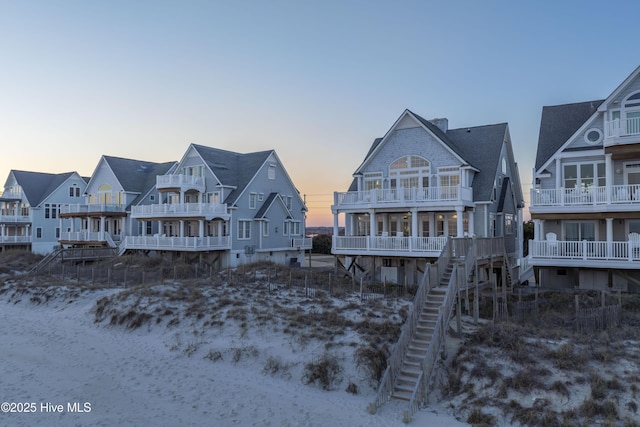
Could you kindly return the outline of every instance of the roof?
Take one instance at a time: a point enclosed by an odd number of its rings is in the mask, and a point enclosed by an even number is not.
[[[109,166],[125,192],[140,194],[131,204],[137,203],[139,197],[143,197],[148,191],[156,185],[156,176],[165,174],[176,162],[157,163],[146,161],[128,159],[104,155],[103,157]]]
[[[543,107],[542,112],[537,151],[535,166],[536,170],[542,167],[562,146],[597,110],[604,100],[594,100],[585,102]]]
[[[254,219],[264,219],[268,210],[271,206],[276,200],[280,200],[283,207],[287,212],[287,219],[292,219],[292,217],[286,208],[279,193],[273,192],[272,191],[266,199],[256,214]]]
[[[21,187],[24,194],[29,203],[33,207],[38,206],[45,198],[72,176],[76,172],[68,172],[57,174],[16,170],[11,171],[17,182]]]
[[[227,197],[224,202],[230,205],[234,204],[244,188],[246,187],[256,174],[259,169],[274,151],[272,150],[243,154],[200,145],[192,144],[193,146],[223,186],[236,187]]]
[[[492,195],[496,171],[498,170],[502,145],[507,138],[508,124],[503,123],[456,129],[449,129],[446,133],[429,121],[407,110],[464,161],[479,171],[474,178],[473,184],[474,200],[490,200]],[[366,156],[365,161],[375,150],[383,138],[376,138]],[[357,180],[353,179],[348,191],[357,191]],[[518,173],[514,169],[512,173]]]

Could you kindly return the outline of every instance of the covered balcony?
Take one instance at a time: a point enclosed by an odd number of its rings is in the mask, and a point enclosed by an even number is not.
[[[205,191],[205,179],[203,176],[199,176],[179,174],[175,174],[171,175],[161,175],[156,177],[156,187],[158,191],[168,191],[183,192],[196,190],[201,193]]]
[[[100,216],[125,216],[126,214],[124,205],[120,204],[110,204],[103,203],[99,204],[68,204],[60,206],[60,217],[64,218],[75,217]]]
[[[29,214],[29,209],[25,208],[26,209],[0,209],[0,223],[31,223],[31,218]]]
[[[530,206],[531,213],[558,212],[565,210],[569,212],[614,211],[636,211],[640,205],[640,183],[630,185],[620,185],[580,188],[531,189]]]
[[[333,209],[356,209],[404,207],[409,206],[434,208],[458,204],[467,204],[471,205],[473,202],[473,196],[471,187],[453,186],[418,188],[376,189],[365,191],[339,192],[334,192],[334,204]]]
[[[640,269],[640,239],[636,237],[630,237],[629,241],[589,241],[529,240],[529,264],[533,266],[566,267]]]
[[[60,235],[59,242],[64,245],[81,245],[85,246],[89,245],[96,246],[104,246],[115,247],[117,246],[111,234],[105,231],[93,231],[81,230],[83,231],[61,232]]]
[[[387,256],[438,257],[445,246],[448,238],[443,236],[437,237],[406,237],[398,235],[396,236],[334,236],[332,253],[339,255],[352,255],[359,254],[364,255]]]
[[[131,214],[132,218],[143,220],[147,220],[169,218],[204,218],[208,220],[215,218],[220,218],[228,220],[230,217],[226,204],[212,203],[177,203],[173,204],[160,204],[133,206]]]
[[[627,116],[626,118],[617,118],[613,120],[605,122],[604,146],[606,147],[616,145],[636,144],[640,143],[640,117],[631,117]]]

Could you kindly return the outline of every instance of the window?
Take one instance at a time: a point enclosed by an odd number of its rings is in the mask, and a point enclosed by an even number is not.
[[[296,236],[301,235],[301,222],[299,221],[294,221],[290,223],[291,225],[290,235]]]
[[[155,201],[155,195],[150,195],[150,201]]]
[[[505,214],[504,217],[505,224],[504,225],[505,234],[513,234],[513,215],[511,214]]]
[[[75,193],[74,186],[70,186],[72,187],[69,187],[69,195],[70,197],[74,197]]]
[[[292,196],[286,196],[285,199],[285,203],[288,210],[291,210],[292,208]]]
[[[241,240],[247,240],[251,238],[251,221],[245,220],[239,220],[238,223],[238,239]]]
[[[268,221],[264,221],[263,220],[262,225],[263,236],[268,236],[269,234],[269,223]]]
[[[459,168],[457,167],[444,167],[438,169],[439,183],[440,187],[454,187],[459,185],[460,181]]]
[[[391,188],[429,188],[430,164],[428,160],[419,156],[406,156],[398,159],[391,163],[389,167],[390,184]]]
[[[37,227],[36,230],[36,238],[40,239],[41,237],[42,239],[42,229],[41,227]]]
[[[601,130],[596,128],[592,128],[585,132],[584,139],[585,142],[590,145],[595,145],[601,142],[603,137],[603,134]]]
[[[60,238],[60,228],[58,227],[56,227],[55,232],[55,238],[58,239]]]
[[[276,165],[269,165],[268,168],[268,179],[273,180],[275,180]]]
[[[605,170],[605,162],[591,162],[589,163],[569,164],[565,164],[563,168],[564,174],[564,188],[568,189],[579,188],[583,191],[590,190],[593,186],[602,187],[606,185]]]
[[[256,207],[257,198],[257,194],[255,193],[250,193],[249,198],[249,208],[251,209],[255,209]]]
[[[264,193],[258,193],[258,201],[263,201],[264,197]]]
[[[59,211],[59,206],[55,204],[45,204],[45,210],[44,215],[45,213],[45,219],[53,219],[57,218]]]
[[[595,240],[595,222],[566,222],[565,225],[565,240],[570,241],[580,241],[584,240],[593,241]]]
[[[289,227],[290,223],[289,221],[285,221],[283,225],[283,235],[289,235]]]
[[[382,172],[372,172],[370,173],[364,173],[364,190],[367,191],[374,189],[382,189],[382,179],[383,175]]]

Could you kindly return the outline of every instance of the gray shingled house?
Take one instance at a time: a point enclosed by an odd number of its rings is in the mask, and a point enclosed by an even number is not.
[[[545,287],[568,288],[640,290],[640,66],[605,99],[561,105],[543,107],[536,160],[533,175],[534,184],[531,193],[530,210],[535,232],[534,238],[529,244],[530,264],[535,267],[540,285]]]
[[[448,130],[448,119],[427,120],[406,109],[385,135],[374,141],[362,163],[353,174],[353,181],[347,192],[335,192],[332,208],[334,219],[334,236],[332,252],[336,255],[345,257],[346,266],[355,274],[377,280],[399,283],[416,284],[427,263],[433,263],[441,254],[449,238],[476,237],[502,237],[512,265],[517,265],[522,255],[522,211],[524,204],[517,166],[514,159],[508,125],[505,123]],[[340,223],[346,228],[343,236],[337,235]]]
[[[71,219],[64,220],[59,217],[61,207],[80,200],[85,189],[87,182],[76,172],[69,172],[57,174],[15,170],[11,170],[4,186],[4,190],[0,199],[0,250],[13,249],[27,249],[39,254],[47,254],[53,251],[58,245],[58,240],[63,229],[72,228],[74,223]]]

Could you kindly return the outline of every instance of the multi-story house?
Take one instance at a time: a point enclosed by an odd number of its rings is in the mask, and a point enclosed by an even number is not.
[[[155,203],[137,205],[132,208],[131,217],[139,222],[139,236],[128,236],[123,243],[123,250],[137,250],[196,254],[219,267],[236,266],[244,263],[265,260],[283,264],[296,264],[303,260],[305,250],[311,248],[311,239],[305,237],[305,221],[307,209],[303,200],[274,150],[243,154],[199,145],[191,144],[176,167],[167,173],[156,177],[155,188],[159,195]]]
[[[539,285],[546,287],[570,287],[596,289],[615,288],[625,290],[640,290],[640,66],[605,99],[571,104],[543,107],[538,145],[531,192],[530,211],[534,225],[535,235],[529,246],[530,262],[537,270]]]
[[[76,172],[70,172],[57,174],[11,170],[4,186],[4,190],[0,199],[0,250],[11,248],[27,249],[38,254],[46,254],[51,252],[59,245],[58,240],[63,230],[74,228],[74,221],[69,219],[63,221],[60,217],[61,207],[80,200],[88,182]]]
[[[448,130],[448,119],[427,120],[406,109],[383,137],[376,139],[354,174],[352,183],[347,192],[335,192],[332,210],[334,217],[333,254],[345,257],[346,266],[353,272],[373,279],[399,283],[416,284],[426,265],[439,257],[449,237],[489,237],[504,236],[505,247],[514,266],[522,255],[522,209],[524,205],[517,166],[514,160],[507,123]],[[344,236],[338,236],[339,223],[344,223],[345,231]]]
[[[60,219],[74,219],[70,226],[59,235],[59,243],[64,247],[90,246],[95,247],[118,247],[124,237],[139,234],[137,221],[132,221],[129,214],[132,206],[148,203],[157,203],[158,194],[155,189],[156,176],[163,174],[175,167],[175,162],[158,163],[107,156],[102,156],[82,194],[82,199],[60,206]]]

